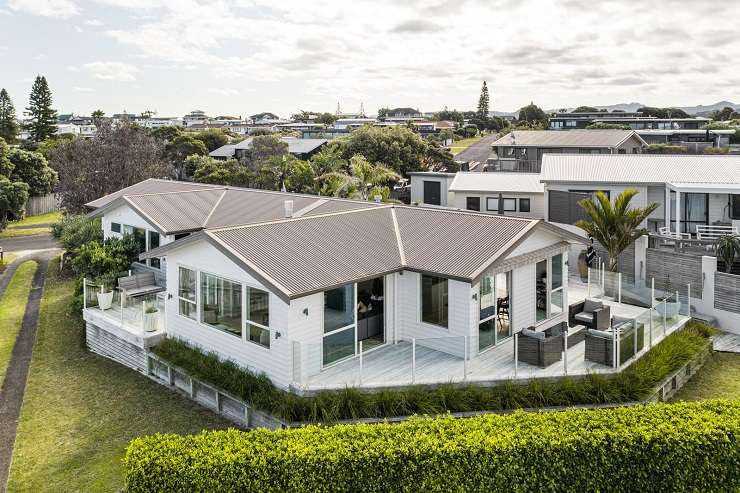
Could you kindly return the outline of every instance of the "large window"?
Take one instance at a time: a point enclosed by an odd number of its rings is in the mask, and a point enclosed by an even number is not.
[[[506,212],[516,212],[517,208],[516,207],[516,199],[512,198],[504,198],[503,201],[503,210]]]
[[[242,336],[242,292],[241,285],[213,275],[201,273],[201,322],[230,334],[240,337]]]
[[[448,326],[448,280],[444,278],[427,275],[421,275],[421,320],[423,322],[447,328]]]
[[[499,199],[496,197],[487,197],[486,200],[486,210],[488,211],[499,212]]]
[[[324,292],[324,326],[323,349],[323,364],[327,365],[351,356],[355,354],[356,327],[355,288],[355,284],[348,284],[339,288]]]
[[[519,211],[522,212],[530,212],[530,207],[531,207],[529,198],[520,198],[519,201]]]
[[[246,287],[246,316],[247,340],[269,348],[270,344],[269,317],[269,294],[265,291],[250,287]]]
[[[467,197],[466,200],[466,206],[467,210],[480,211],[480,197]]]
[[[549,318],[554,317],[562,313],[564,308],[564,290],[563,277],[564,267],[562,254],[557,254],[551,258],[540,261],[536,265],[536,322],[540,322]]]
[[[730,195],[730,219],[740,219],[740,195],[736,194],[732,194],[734,195]]]
[[[423,183],[423,201],[425,204],[436,205],[441,205],[441,183],[437,181],[432,181],[425,180]]]
[[[152,231],[148,231],[148,242],[149,240],[148,250],[151,250],[160,246],[160,236],[158,232]],[[161,265],[160,258],[153,258],[149,260],[149,266],[159,269]]]
[[[111,231],[115,233],[121,233],[121,224],[119,223],[112,222],[111,225]]]
[[[180,315],[197,321],[196,297],[197,275],[195,271],[180,266],[178,270],[179,274],[178,287],[179,311]]]
[[[510,300],[509,289],[511,272],[506,272],[484,277],[480,281],[479,306],[479,340],[478,344],[479,350],[484,350],[511,336],[510,311]]]

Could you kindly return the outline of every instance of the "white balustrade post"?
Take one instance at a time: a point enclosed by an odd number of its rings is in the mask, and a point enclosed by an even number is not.
[[[687,285],[687,315],[690,319],[691,315],[691,285],[689,282]]]
[[[591,281],[591,267],[587,267],[587,297],[589,297],[590,299],[591,293],[591,289],[590,285]]]
[[[621,306],[622,300],[622,273],[618,273],[618,302]]]
[[[663,304],[664,304],[663,313],[663,335],[665,338],[666,333],[667,315],[667,299],[664,299]]]
[[[612,329],[613,335],[613,343],[612,347],[613,359],[613,368],[618,368],[617,350],[618,338],[619,340],[617,333],[619,329],[618,328],[614,328]]]
[[[518,374],[518,333],[514,333],[514,377],[516,378]]]
[[[467,378],[468,368],[468,362],[467,364],[469,350],[468,345],[468,336],[463,336],[464,342],[464,349],[463,370],[463,378],[464,382]]]
[[[87,279],[85,278],[83,278],[83,309],[85,309],[88,307],[86,306],[87,300]]]
[[[564,349],[563,354],[564,374],[567,375],[568,373],[568,334],[567,329],[564,333]]]
[[[359,341],[359,382],[360,386],[362,385],[363,377],[363,340]]]
[[[120,323],[122,330],[124,326],[124,296],[122,291],[121,291],[119,296],[120,312]]]
[[[416,339],[412,337],[412,383],[415,383],[416,379]]]
[[[655,283],[654,276],[651,281],[651,305],[650,303],[651,308],[654,308],[655,306]]]
[[[142,315],[140,327],[139,327],[142,333],[145,333],[145,329],[146,309],[146,302],[142,300],[141,304],[142,308]]]

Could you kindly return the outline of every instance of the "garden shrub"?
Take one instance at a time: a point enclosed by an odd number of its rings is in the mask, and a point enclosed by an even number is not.
[[[514,409],[631,402],[646,398],[659,383],[696,355],[706,344],[714,329],[692,320],[682,330],[672,334],[655,346],[643,357],[618,374],[609,375],[593,374],[580,378],[536,379],[526,383],[507,382],[493,387],[462,385],[415,386],[371,392],[348,388],[338,391],[323,391],[311,396],[299,396],[275,387],[267,376],[251,373],[231,361],[220,361],[216,353],[204,353],[178,340],[168,339],[151,350],[175,366],[181,367],[194,377],[210,383],[242,399],[257,408],[290,422],[333,422],[344,419],[377,418],[451,412],[495,411]]]
[[[92,242],[102,243],[103,239],[103,234],[100,219],[93,219],[83,215],[67,215],[60,221],[52,225],[51,230],[53,237],[56,238],[67,252],[74,253],[83,245]]]
[[[697,403],[659,404],[603,410],[571,410],[553,413],[529,413],[520,411],[507,415],[485,415],[462,420],[447,417],[416,418],[400,424],[316,426],[275,431],[259,430],[248,432],[234,430],[206,432],[192,436],[158,434],[135,439],[129,444],[123,461],[126,490],[131,493],[157,491],[180,492],[290,491],[295,492],[391,492],[600,491],[683,492],[737,491],[740,486],[740,401],[706,401]]]

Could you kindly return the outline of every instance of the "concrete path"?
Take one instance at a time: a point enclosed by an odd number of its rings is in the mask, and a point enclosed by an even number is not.
[[[723,352],[727,352],[740,353],[740,335],[736,334],[728,333],[723,333],[716,337],[715,336],[713,347],[715,351]]]
[[[55,254],[52,250],[19,259],[9,266],[1,282],[0,292],[4,293],[12,274],[20,263],[29,260],[37,260],[38,266],[33,281],[20,331],[15,342],[6,374],[0,390],[0,492],[5,492],[11,463],[18,422],[22,405],[36,334],[41,300],[45,278],[50,258]]]
[[[11,238],[4,238],[0,239],[0,247],[2,247],[4,252],[14,252],[38,250],[43,250],[59,248],[59,245],[55,239],[49,234],[41,234],[37,235],[22,236]]]

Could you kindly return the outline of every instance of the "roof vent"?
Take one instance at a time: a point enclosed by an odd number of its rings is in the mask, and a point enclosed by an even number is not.
[[[292,218],[293,216],[293,207],[294,203],[293,200],[285,200],[284,205],[285,218]]]

